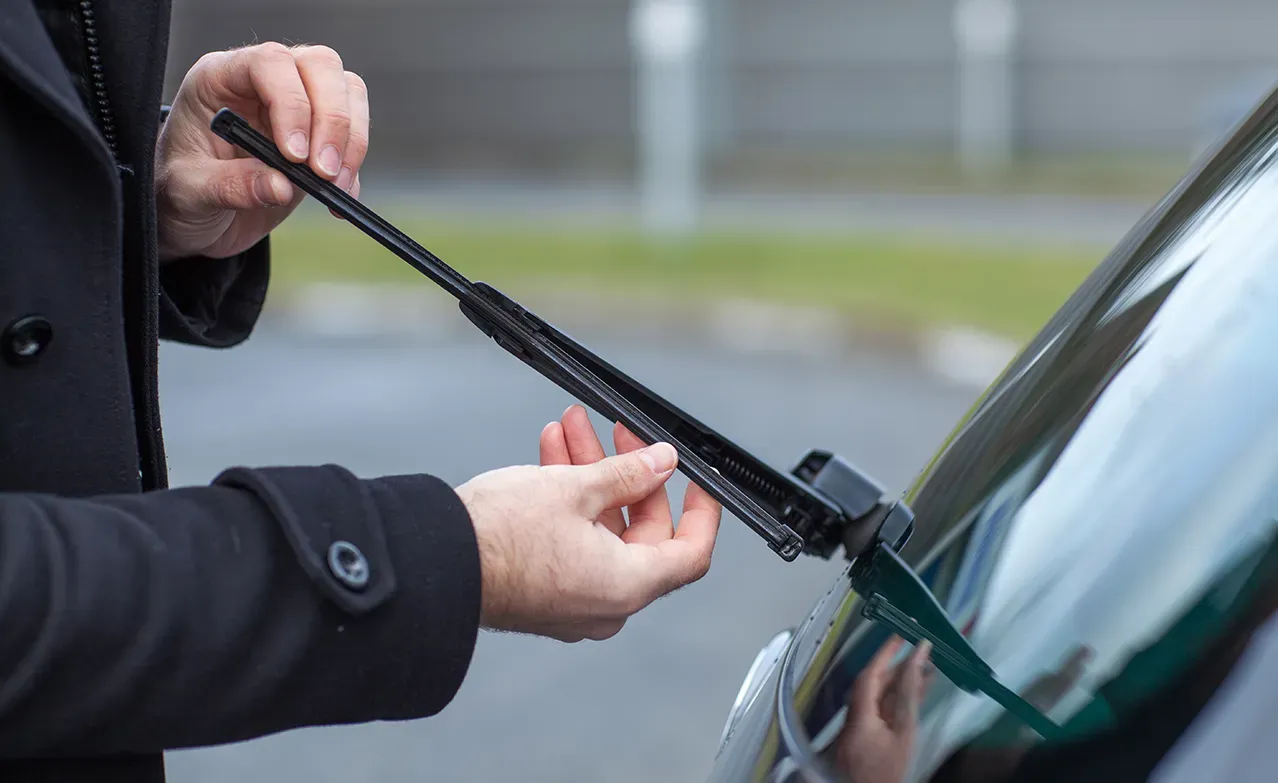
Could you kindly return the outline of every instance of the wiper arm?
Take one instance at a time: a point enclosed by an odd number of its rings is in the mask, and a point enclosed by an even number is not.
[[[678,450],[680,470],[762,537],[784,560],[793,561],[801,552],[828,559],[842,545],[851,557],[876,537],[885,519],[882,488],[854,466],[829,453],[812,451],[789,476],[781,473],[623,373],[489,285],[467,279],[366,206],[307,167],[287,160],[270,140],[229,109],[221,109],[210,123],[214,133],[286,175],[294,184],[351,223],[456,298],[464,315],[502,347],[612,422],[621,422],[646,443],[669,442]]]
[[[856,558],[849,571],[852,586],[865,602],[861,613],[868,619],[881,624],[911,644],[917,644],[926,638],[933,646],[931,660],[941,672],[957,686],[970,693],[982,692],[1041,736],[1049,739],[1061,733],[1060,727],[1026,700],[998,682],[993,670],[980,656],[950,619],[930,589],[887,542],[880,541]]]

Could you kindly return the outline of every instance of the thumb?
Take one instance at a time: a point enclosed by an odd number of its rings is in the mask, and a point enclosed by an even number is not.
[[[219,161],[208,167],[203,187],[208,205],[216,209],[246,211],[285,206],[291,202],[295,195],[295,189],[284,174],[269,167],[255,159],[241,158]]]
[[[582,482],[582,498],[591,517],[606,510],[636,503],[661,488],[673,473],[678,461],[676,450],[670,444],[660,443],[640,450],[604,459],[582,468],[580,474]]]

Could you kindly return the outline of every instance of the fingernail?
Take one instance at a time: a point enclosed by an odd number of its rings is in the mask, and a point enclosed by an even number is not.
[[[638,453],[642,461],[657,474],[663,474],[670,471],[675,467],[677,459],[677,452],[671,445],[662,443],[645,448]]]
[[[263,203],[269,205],[277,205],[284,202],[280,195],[277,178],[273,172],[266,172],[261,176],[257,177],[254,183],[254,188],[255,196]]]
[[[304,159],[308,154],[308,141],[307,134],[301,131],[294,131],[288,138],[288,142],[290,150],[296,157]]]
[[[349,167],[343,166],[337,178],[336,183],[341,190],[349,192],[353,183],[354,179],[353,173]]]
[[[331,144],[323,148],[319,156],[319,164],[322,171],[331,176],[338,176],[341,163],[340,155],[336,147]]]

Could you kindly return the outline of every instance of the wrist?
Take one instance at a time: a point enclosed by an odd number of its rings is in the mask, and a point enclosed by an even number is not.
[[[478,547],[481,578],[481,605],[480,622],[481,626],[494,629],[504,628],[509,605],[509,556],[499,538],[486,522],[482,511],[478,508],[481,496],[472,491],[468,484],[457,488],[457,493],[468,513],[472,522]]]
[[[211,204],[207,192],[213,183],[216,173],[207,157],[190,138],[191,126],[186,113],[170,118],[166,112],[158,134],[154,153],[152,185],[154,195],[158,260],[162,266],[180,260],[205,256],[212,246],[231,226],[235,214]]]
[[[161,138],[161,143],[157,145],[157,153],[153,168],[153,189],[155,201],[156,234],[158,258],[162,265],[194,254],[184,247],[181,238],[175,230],[175,222],[174,217],[178,210],[178,195],[174,191],[174,178],[171,165],[163,151],[166,146]],[[166,131],[162,127],[161,136]]]

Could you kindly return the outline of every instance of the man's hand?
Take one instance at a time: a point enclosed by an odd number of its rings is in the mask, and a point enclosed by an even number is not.
[[[368,148],[370,113],[366,86],[359,76],[346,70],[338,54],[325,46],[287,47],[276,42],[263,44],[204,55],[185,76],[157,143],[155,176],[161,260],[165,261],[198,255],[219,258],[234,256],[255,245],[290,214],[306,195],[284,176],[213,134],[209,125],[216,111],[227,106],[275,142],[283,154],[293,162],[305,162],[317,173],[358,198],[359,173]]]
[[[918,710],[928,683],[925,667],[931,648],[930,642],[924,641],[895,669],[890,668],[891,661],[905,642],[894,636],[874,657],[855,682],[850,692],[845,725],[835,745],[838,767],[848,780],[858,783],[901,783],[909,769],[918,719]]]
[[[607,458],[584,408],[574,406],[543,430],[540,443],[541,467],[511,467],[478,476],[457,489],[472,518],[479,542],[483,580],[482,625],[493,629],[537,634],[568,642],[609,639],[620,631],[628,618],[662,596],[700,579],[708,571],[721,517],[721,506],[695,484],[689,485],[677,531],[664,486],[675,470],[678,455],[668,443],[648,447],[621,425],[614,429],[617,456]],[[629,507],[629,525],[622,509]]]

